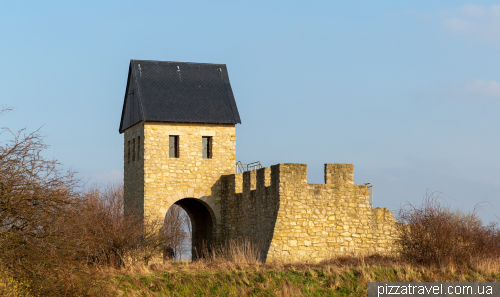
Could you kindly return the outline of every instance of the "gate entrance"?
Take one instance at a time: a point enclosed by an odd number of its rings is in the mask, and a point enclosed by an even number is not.
[[[192,247],[191,249],[192,261],[202,256],[204,249],[213,249],[215,242],[215,217],[210,207],[202,200],[194,198],[184,198],[174,203],[184,209],[190,218],[192,226],[192,241],[191,243]]]

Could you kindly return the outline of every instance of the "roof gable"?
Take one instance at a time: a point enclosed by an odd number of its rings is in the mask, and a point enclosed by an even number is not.
[[[211,64],[131,60],[119,131],[120,133],[139,122],[144,121],[182,122],[235,124],[241,122],[230,84],[225,64]]]

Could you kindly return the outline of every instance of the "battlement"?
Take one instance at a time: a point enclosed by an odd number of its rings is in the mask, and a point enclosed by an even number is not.
[[[326,185],[330,188],[349,187],[350,185],[354,185],[353,175],[354,165],[347,163],[324,164],[325,180],[325,184],[308,184],[307,181],[307,165],[298,163],[280,163],[270,167],[266,167],[251,171],[247,171],[243,173],[227,175],[225,177],[229,192],[237,194],[250,192],[256,190],[281,184],[295,184],[308,185],[309,189],[315,188],[324,190]],[[363,185],[357,185],[355,186],[368,190],[367,186]]]
[[[336,163],[334,164],[325,164],[324,170],[324,174],[325,184],[353,184],[354,182],[353,176],[354,166],[353,164],[345,163]]]
[[[295,260],[302,258],[320,260],[343,253],[387,253],[392,251],[395,219],[391,212],[384,208],[370,208],[368,186],[354,184],[353,175],[354,165],[345,163],[325,164],[325,184],[307,184],[307,164],[281,163],[272,166],[242,173],[222,176],[223,189],[221,214],[223,230],[223,240],[232,239],[246,239],[262,246],[263,261],[269,258],[287,258]]]

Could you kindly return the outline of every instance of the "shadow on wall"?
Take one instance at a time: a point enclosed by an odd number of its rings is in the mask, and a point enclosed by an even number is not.
[[[275,228],[280,201],[277,192],[280,187],[276,187],[277,183],[271,184],[271,168],[268,167],[246,172],[240,174],[223,175],[222,204],[221,214],[222,220],[222,242],[228,245],[231,241],[240,243],[249,242],[260,251],[261,261],[266,262],[268,253],[272,241]]]

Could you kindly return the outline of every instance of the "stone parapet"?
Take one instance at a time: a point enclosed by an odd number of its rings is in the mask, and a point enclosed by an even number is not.
[[[308,259],[318,261],[337,255],[349,253],[353,254],[392,253],[395,236],[395,217],[385,208],[372,209],[369,205],[367,185],[353,185],[353,164],[325,164],[325,184],[307,184],[307,164],[282,163],[273,166],[243,173],[242,183],[243,193],[233,192],[239,181],[236,174],[224,176],[225,191],[222,195],[222,240],[237,240],[246,239],[262,247],[261,251],[263,260],[284,258],[290,260]]]

